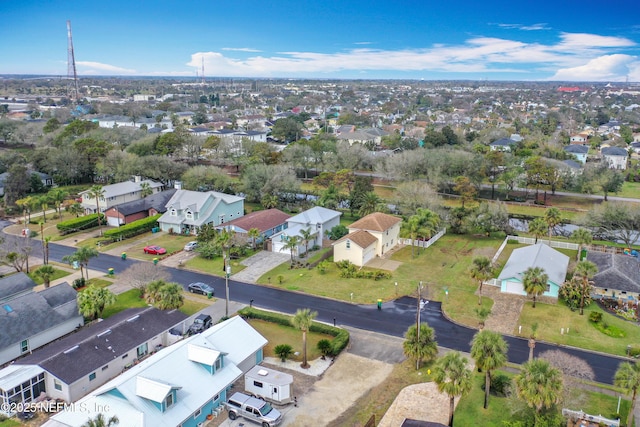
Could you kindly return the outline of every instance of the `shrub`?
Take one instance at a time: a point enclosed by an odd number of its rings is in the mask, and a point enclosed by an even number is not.
[[[98,214],[91,214],[58,223],[56,226],[62,236],[76,231],[83,230],[91,228],[98,226]],[[104,214],[100,214],[100,222],[104,224]]]
[[[601,312],[597,312],[593,311],[595,312],[591,312],[589,316],[589,320],[592,322],[597,323],[601,322],[603,316]]]
[[[162,214],[158,214],[153,216],[141,219],[119,227],[105,231],[104,236],[114,241],[120,240],[124,238],[127,238],[147,232],[158,226],[157,220]]]
[[[77,290],[86,286],[86,279],[83,277],[73,280],[72,287]]]
[[[274,349],[275,354],[279,356],[280,357],[282,362],[285,362],[288,357],[292,354],[293,350],[292,346],[288,344],[278,344]]]
[[[330,341],[326,339],[322,339],[317,343],[317,347],[319,351],[323,354],[323,357],[329,355],[331,352],[332,347]]]
[[[629,349],[629,356],[636,358],[639,356],[640,356],[640,345],[631,345]]]
[[[491,377],[490,391],[494,393],[495,395],[500,396],[507,396],[511,389],[511,379],[507,375],[501,374],[496,374]]]

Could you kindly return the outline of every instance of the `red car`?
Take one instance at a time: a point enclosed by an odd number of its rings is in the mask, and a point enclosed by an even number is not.
[[[167,253],[166,249],[158,246],[145,246],[143,250],[145,254],[162,255]]]

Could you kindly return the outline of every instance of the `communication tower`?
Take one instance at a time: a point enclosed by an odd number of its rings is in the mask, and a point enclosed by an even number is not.
[[[78,83],[76,66],[74,52],[72,37],[71,25],[69,20],[67,20],[68,47],[68,73],[67,77],[71,82],[73,93],[68,95],[74,100],[77,101],[79,96]]]

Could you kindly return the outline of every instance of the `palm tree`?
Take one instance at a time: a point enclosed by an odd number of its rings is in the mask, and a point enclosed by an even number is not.
[[[539,238],[547,234],[548,228],[546,221],[542,218],[536,218],[530,221],[528,225],[528,229],[529,233],[533,234],[535,238],[535,243],[537,244]]]
[[[232,244],[236,232],[224,229],[217,233],[214,239],[214,245],[221,251],[224,263],[225,275],[228,261],[228,252]]]
[[[532,324],[531,328],[531,332],[529,340],[528,339],[529,354],[528,361],[532,361],[534,357],[534,350],[536,345],[537,331],[538,327],[538,323],[537,322]]]
[[[71,214],[77,216],[75,217],[79,217],[80,214],[84,212],[84,208],[83,210],[81,203],[74,203],[70,205],[69,205],[64,209]]]
[[[119,420],[117,416],[113,416],[108,419],[107,420],[102,413],[98,413],[93,419],[90,419],[80,427],[108,427],[115,426],[119,424]]]
[[[151,187],[150,183],[145,181],[140,183],[141,195],[142,198],[144,198],[148,196],[153,194],[153,190]]]
[[[46,211],[50,202],[50,200],[49,196],[45,194],[40,196],[36,198],[39,207],[41,208],[43,215],[43,222],[46,223]]]
[[[179,284],[175,283],[168,283],[158,288],[158,296],[159,300],[157,305],[159,309],[164,310],[178,309],[183,305],[184,301],[183,292],[183,288]]]
[[[415,257],[414,252],[415,245],[412,243],[417,239],[417,235],[420,227],[419,219],[416,215],[412,215],[408,220],[403,222],[401,225],[400,235],[404,238],[409,238],[412,242],[411,253],[413,259]]]
[[[462,396],[471,390],[473,382],[472,372],[467,366],[467,359],[456,351],[451,351],[436,361],[433,371],[434,380],[437,385],[439,391],[448,395],[450,399],[449,426],[453,426],[453,418],[455,399],[456,396]]]
[[[288,236],[288,240],[287,238],[285,245],[279,250],[289,250],[291,255],[291,267],[293,267],[294,257],[294,253],[296,253],[297,248],[301,241],[301,238],[298,236]]]
[[[34,271],[34,274],[39,277],[42,278],[44,285],[45,288],[49,288],[51,279],[55,273],[55,269],[50,265],[43,265]]]
[[[492,268],[491,261],[488,257],[482,256],[473,259],[473,264],[470,270],[470,275],[472,279],[477,280],[479,284],[478,289],[478,305],[481,305],[482,301],[482,295],[481,295],[483,283],[487,280],[492,277]]]
[[[15,203],[18,207],[22,208],[24,216],[25,216],[25,226],[29,221],[30,223],[31,207],[33,203],[33,197],[29,196],[26,197],[18,200],[17,199]],[[27,216],[28,214],[28,218],[27,220]]]
[[[405,355],[415,360],[416,362],[416,369],[419,369],[422,361],[430,361],[436,358],[438,352],[437,343],[435,340],[435,334],[433,329],[425,323],[420,323],[420,332],[418,337],[416,325],[413,325],[408,328],[405,334],[405,340],[403,343],[403,350]]]
[[[561,213],[558,208],[552,207],[545,210],[544,220],[548,228],[549,240],[549,244],[551,244],[551,238],[554,227],[562,222]]]
[[[381,200],[373,191],[366,193],[362,195],[361,204],[358,213],[361,217],[368,215],[377,211],[377,208]]]
[[[302,368],[306,369],[310,367],[307,361],[307,333],[314,319],[318,313],[307,308],[303,309],[298,309],[295,314],[291,321],[292,325],[298,330],[302,331],[303,337],[303,361],[301,365]]]
[[[572,241],[576,242],[578,245],[578,261],[580,260],[582,249],[584,245],[592,244],[593,237],[591,231],[585,228],[578,228],[572,232],[570,237]]]
[[[632,426],[631,421],[634,411],[637,393],[640,386],[640,366],[637,361],[633,363],[629,362],[622,362],[619,366],[614,376],[614,385],[623,389],[632,395],[631,400],[631,406],[627,421],[627,426]]]
[[[278,206],[279,201],[278,196],[270,194],[266,194],[261,198],[260,202],[262,206],[266,209],[270,209],[275,208]]]
[[[94,185],[89,189],[87,194],[91,198],[95,198],[96,202],[96,212],[98,215],[98,224],[100,232],[100,235],[102,235],[101,212],[99,203],[101,198],[103,198],[105,194],[105,191],[101,185]]]
[[[49,198],[55,205],[56,211],[58,212],[59,218],[62,218],[61,210],[62,208],[62,204],[67,197],[70,196],[68,192],[60,188],[55,188],[50,190],[47,194]]]
[[[308,259],[309,251],[309,242],[314,239],[312,239],[313,235],[310,227],[306,229],[304,229],[300,230],[301,238],[303,239],[301,239],[305,246],[305,255]]]
[[[482,330],[474,335],[471,348],[471,356],[475,361],[477,367],[485,372],[485,388],[484,409],[487,409],[490,389],[492,371],[505,365],[507,361],[507,355],[508,345],[500,334],[489,330]]]
[[[545,409],[549,409],[559,402],[562,396],[563,383],[562,374],[560,370],[554,367],[547,361],[543,359],[534,359],[522,364],[520,373],[514,379],[517,391],[517,396],[526,402],[529,407],[533,408],[538,416]]]
[[[526,269],[523,275],[523,284],[525,292],[532,297],[533,301],[533,308],[535,308],[537,296],[542,295],[546,291],[547,287],[548,276],[541,267],[530,267]]]
[[[88,319],[93,320],[100,317],[106,306],[115,303],[116,299],[115,294],[106,288],[100,288],[94,285],[90,285],[85,289],[77,294],[78,307],[81,314]]]
[[[248,236],[252,241],[252,246],[253,250],[255,250],[257,241],[261,236],[261,231],[257,228],[252,228],[247,232]]]
[[[153,304],[159,301],[160,297],[160,293],[159,292],[161,287],[165,286],[167,283],[163,280],[160,279],[149,282],[144,288],[144,293],[145,301],[150,304]]]
[[[83,270],[85,267],[87,271],[87,280],[89,279],[88,274],[88,265],[90,258],[97,257],[99,253],[97,250],[88,246],[80,246],[73,254],[67,255],[62,258],[62,261],[69,263],[70,265],[74,262],[78,262],[80,269],[82,278],[84,277]]]
[[[586,260],[578,262],[578,263],[574,272],[574,276],[577,276],[580,286],[580,315],[583,315],[583,310],[585,303],[585,296],[589,296],[592,288],[591,284],[592,284],[591,280],[598,272],[598,267],[592,262]]]
[[[428,209],[422,208],[418,208],[415,215],[418,217],[418,221],[420,225],[418,229],[418,236],[426,239],[430,239],[437,231],[441,221],[439,215]]]

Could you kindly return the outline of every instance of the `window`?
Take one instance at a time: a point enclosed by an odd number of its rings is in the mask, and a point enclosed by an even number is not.
[[[166,397],[164,402],[166,407],[168,408],[173,405],[174,401],[173,398],[173,394],[171,393]]]
[[[350,240],[347,240],[346,243],[346,249],[350,249]]]
[[[216,371],[222,368],[222,359],[221,357],[217,359],[216,359],[215,363],[215,367]]]
[[[54,386],[55,390],[61,391],[62,389],[62,384],[59,380],[55,379],[54,380]]]
[[[194,414],[194,419],[196,419],[200,416],[202,412],[201,409],[198,409]]]
[[[263,388],[263,383],[261,382],[255,381],[253,382],[254,386],[261,388]]]
[[[546,291],[544,292],[549,292],[550,290],[550,284],[547,284],[546,287]]]
[[[126,359],[128,356],[128,354],[124,354],[122,357],[122,359]]]
[[[96,373],[94,372],[89,375],[89,380],[92,381],[96,378]]]
[[[109,366],[107,365],[106,365],[102,367],[102,371],[103,371],[107,370]]]
[[[25,353],[25,352],[29,351],[29,345],[28,340],[25,340],[21,341],[21,353]]]
[[[175,208],[172,208],[170,211],[170,216],[177,216],[177,212]]]
[[[145,343],[144,344],[138,347],[137,350],[137,357],[140,358],[144,356],[148,353],[148,345],[149,344]]]
[[[219,394],[217,394],[213,397],[213,401],[217,401],[219,398]]]
[[[187,219],[193,219],[193,214],[190,210],[186,211],[185,215]]]

